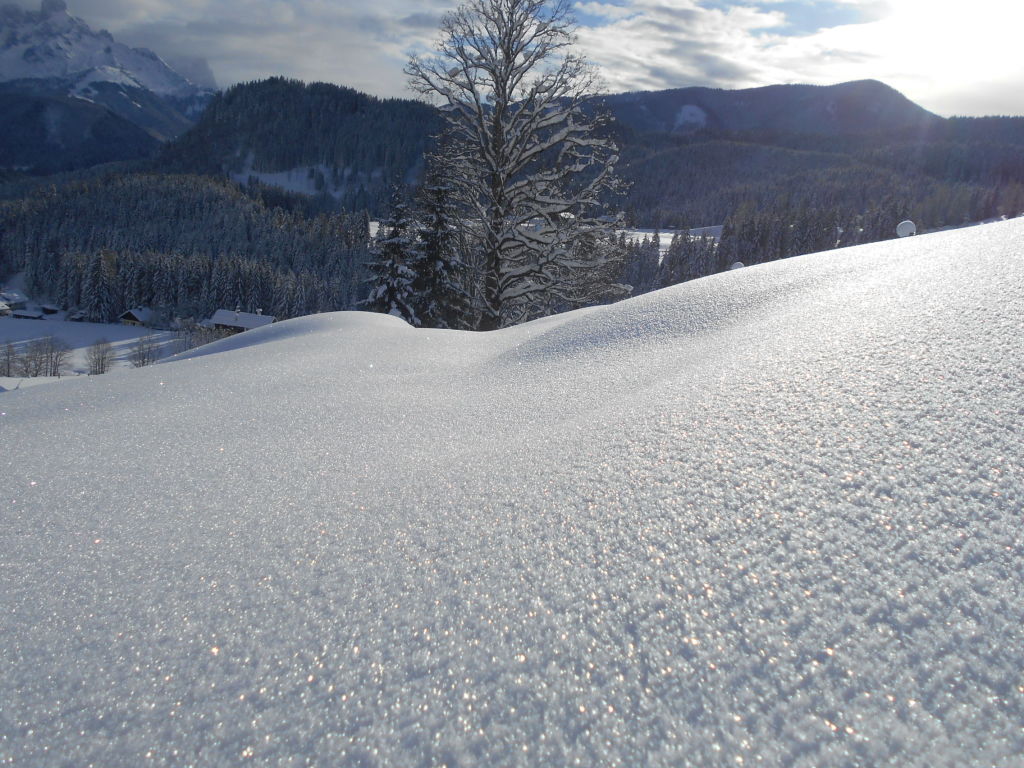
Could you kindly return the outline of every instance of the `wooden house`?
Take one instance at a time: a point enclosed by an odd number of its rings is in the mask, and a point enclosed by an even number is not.
[[[22,310],[27,309],[28,300],[26,296],[18,291],[11,289],[5,289],[0,292],[0,301],[7,305],[11,311]]]
[[[237,333],[265,326],[274,323],[276,318],[272,316],[264,315],[259,311],[252,313],[219,309],[214,314],[205,324],[218,330]]]
[[[119,320],[122,324],[132,326],[150,326],[154,318],[154,313],[151,309],[145,308],[135,308],[126,311],[119,316]]]

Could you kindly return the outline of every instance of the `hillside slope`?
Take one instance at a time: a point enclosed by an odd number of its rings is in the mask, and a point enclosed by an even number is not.
[[[28,93],[0,84],[0,111],[3,115],[3,134],[0,140],[0,168],[21,168],[36,173],[57,173],[122,160],[137,160],[153,157],[160,143],[137,125],[94,103],[57,95]]]
[[[848,230],[860,227],[860,218],[913,216],[924,229],[1019,213],[1024,194],[1024,175],[1019,148],[1024,139],[1024,120],[1007,118],[945,120],[931,114],[881,82],[863,81],[829,86],[788,85],[733,91],[701,88],[609,95],[593,103],[615,115],[612,133],[622,149],[618,171],[627,185],[625,196],[611,200],[637,226],[675,229],[720,224],[747,206],[793,221],[794,210],[809,207],[841,221]],[[243,183],[252,178],[350,210],[368,209],[373,216],[384,217],[393,184],[417,184],[423,172],[423,154],[441,125],[441,114],[425,103],[398,99],[380,100],[340,86],[275,78],[237,85],[216,97],[195,127],[165,147],[153,170],[181,173],[226,174]]]
[[[423,103],[398,99],[380,99],[343,87],[322,83],[304,83],[283,78],[271,78],[264,81],[237,85],[216,96],[193,129],[165,148],[155,168],[173,172],[226,173],[242,183],[251,177],[298,192],[333,195],[345,209],[381,209],[395,183],[413,183],[422,172],[423,158],[431,136],[440,130],[441,121],[436,109]]]
[[[826,86],[791,84],[736,90],[693,87],[650,92],[624,93],[606,97],[605,101],[617,120],[640,133],[684,133],[702,129],[741,133],[845,136],[901,136],[915,138],[941,127],[946,121],[925,110],[894,89],[878,81],[865,80]]]
[[[3,458],[0,603],[0,762],[41,765],[57,754],[82,765],[285,764],[374,766],[597,765],[663,766],[1010,765],[1024,752],[1024,627],[1021,446],[1024,290],[1024,220],[797,258],[698,280],[604,308],[580,311],[489,334],[413,330],[394,318],[352,312],[301,318],[231,339],[169,364],[0,396]]]

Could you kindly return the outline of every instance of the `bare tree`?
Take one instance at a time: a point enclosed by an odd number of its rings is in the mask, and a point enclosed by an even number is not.
[[[100,375],[109,371],[114,358],[114,351],[112,345],[104,338],[100,338],[91,345],[87,351],[87,362],[89,375]]]
[[[70,347],[62,340],[49,335],[43,340],[44,344],[43,349],[45,357],[45,375],[55,377],[60,377],[67,369],[70,352]]]
[[[25,345],[20,355],[14,360],[13,371],[18,375],[26,378],[48,376],[59,377],[66,371],[70,350],[66,343],[52,336],[34,339]]]
[[[131,349],[129,355],[129,360],[133,367],[139,368],[150,365],[159,359],[159,349],[154,336],[148,335],[143,337],[139,337]]]
[[[17,361],[18,357],[16,348],[12,342],[7,341],[2,351],[0,351],[0,376],[8,377],[12,377],[16,375]]]
[[[46,363],[43,339],[34,339],[23,346],[15,367],[17,375],[28,378],[43,376],[46,369]]]
[[[174,348],[176,352],[182,352],[205,345],[230,336],[231,332],[201,325],[192,321],[190,321],[181,325],[177,332],[177,340]]]
[[[611,221],[603,213],[602,197],[618,185],[613,170],[617,159],[615,143],[599,134],[606,118],[591,116],[584,108],[598,84],[596,74],[585,58],[574,52],[575,30],[568,0],[470,0],[443,18],[434,56],[412,58],[405,69],[413,89],[429,98],[440,98],[447,120],[446,145],[456,169],[459,195],[478,246],[483,285],[480,329],[493,329],[541,314],[554,303],[571,306],[587,293],[606,294],[610,286],[594,286],[595,269],[618,252],[614,248],[591,250],[578,247],[580,241],[611,229]]]

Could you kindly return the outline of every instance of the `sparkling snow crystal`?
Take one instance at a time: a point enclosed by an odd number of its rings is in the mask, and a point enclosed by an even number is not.
[[[1024,755],[1024,556],[1022,520],[1024,221],[1011,222],[803,257],[718,275],[626,301],[488,334],[415,330],[393,317],[348,312],[297,319],[234,337],[166,365],[0,394],[0,765],[49,766],[624,766],[1012,766]]]

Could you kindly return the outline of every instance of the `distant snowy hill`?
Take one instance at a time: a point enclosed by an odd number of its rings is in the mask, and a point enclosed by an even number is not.
[[[922,108],[891,87],[873,79],[826,86],[790,84],[735,90],[694,87],[648,92],[623,93],[605,97],[604,102],[620,122],[641,133],[659,132],[684,133],[705,129],[739,133],[754,133],[779,135],[880,136],[914,139],[941,131],[946,121]]]
[[[624,766],[1012,766],[1024,755],[1024,584],[1021,318],[1024,314],[1024,219],[781,261],[698,280],[607,307],[580,311],[489,334],[415,330],[391,317],[346,312],[296,319],[229,339],[166,365],[0,395],[0,505],[0,762],[13,765]]]
[[[145,49],[134,49],[118,42],[105,30],[95,32],[81,20],[70,15],[64,0],[43,0],[40,12],[25,11],[8,4],[0,11],[4,37],[0,50],[0,80],[37,79],[58,79],[72,82],[86,95],[93,83],[106,82],[149,90],[159,95],[186,98],[194,96],[199,89],[173,70],[154,53]]]
[[[897,203],[911,207],[900,216],[914,216],[929,228],[1021,212],[1016,202],[1024,183],[1024,118],[944,119],[930,113],[883,83],[868,80],[828,86],[782,85],[732,91],[700,88],[608,95],[594,102],[616,117],[610,131],[622,150],[618,169],[629,191],[613,201],[636,227],[671,229],[722,224],[744,206],[781,220],[806,219],[806,209],[832,208],[828,215],[851,222],[858,217],[891,219]],[[415,184],[423,172],[423,154],[441,127],[440,114],[431,106],[414,100],[378,99],[341,86],[272,78],[233,86],[213,99],[194,128],[166,145],[155,167],[168,172],[223,174],[241,182],[252,178],[290,191],[333,197],[344,210],[368,209],[372,216],[383,217],[395,183]]]
[[[103,163],[152,157],[160,142],[139,126],[117,115],[101,105],[62,95],[43,92],[35,93],[0,83],[0,168],[28,170],[38,173],[50,173],[84,168]]]
[[[0,6],[0,80],[6,99],[18,94],[26,104],[35,105],[40,100],[64,99],[66,111],[77,104],[84,117],[88,105],[96,105],[139,127],[158,140],[168,140],[187,130],[212,96],[211,89],[194,84],[178,73],[151,51],[129,47],[117,41],[106,31],[93,31],[86,23],[70,14],[63,0],[43,0],[40,11],[26,11],[14,5]],[[9,113],[0,118],[0,127],[17,130],[24,126]],[[10,141],[0,138],[0,148],[9,148]],[[189,65],[197,72],[203,72],[200,62]],[[18,109],[17,115],[38,107]],[[37,153],[29,152],[28,156],[34,161]]]
[[[235,85],[215,97],[193,129],[165,146],[156,167],[167,172],[225,174],[242,183],[251,178],[295,192],[333,196],[343,209],[382,212],[395,184],[414,184],[422,176],[425,152],[443,124],[435,107],[414,100],[380,99],[344,87],[322,83],[307,83],[276,77],[262,81]]]

